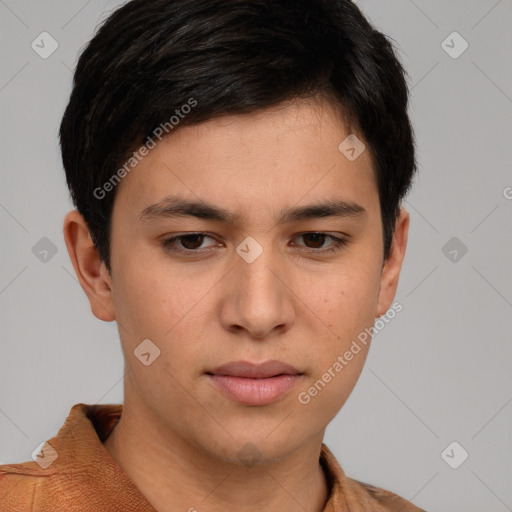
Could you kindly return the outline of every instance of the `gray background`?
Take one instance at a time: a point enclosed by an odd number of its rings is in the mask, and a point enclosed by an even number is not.
[[[417,138],[420,175],[405,205],[412,216],[409,244],[396,299],[403,304],[403,311],[375,337],[366,367],[350,399],[327,431],[326,441],[350,477],[390,489],[431,511],[512,511],[512,375],[511,369],[512,255],[512,143],[512,1],[470,1],[370,0],[357,3],[379,29],[394,39],[410,77],[412,118]],[[115,324],[103,323],[91,315],[88,302],[76,279],[62,238],[62,220],[71,205],[65,184],[57,140],[58,126],[70,92],[72,73],[79,49],[90,39],[97,24],[120,2],[100,0],[78,1],[0,0],[0,133],[1,155],[0,222],[1,241],[0,266],[0,463],[28,461],[34,448],[57,433],[74,403],[122,403],[123,362]],[[467,461],[453,470],[440,455],[455,440],[470,454]],[[45,60],[30,47],[43,30],[49,32],[60,46]],[[455,30],[470,44],[459,58],[449,56],[440,44]],[[57,253],[42,262],[31,250],[45,236],[55,244]],[[453,52],[461,48],[459,39],[447,40]],[[449,454],[455,463],[461,453],[459,448]],[[443,247],[454,236],[455,246]]]

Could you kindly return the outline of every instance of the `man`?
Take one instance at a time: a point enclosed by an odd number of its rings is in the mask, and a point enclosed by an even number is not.
[[[348,478],[323,442],[325,429],[348,398],[362,370],[370,343],[367,335],[376,320],[392,309],[408,235],[409,215],[400,205],[416,170],[412,129],[407,114],[408,94],[403,70],[386,38],[372,27],[349,0],[132,0],[110,15],[84,51],[76,68],[73,91],[61,125],[61,147],[68,185],[77,210],[70,211],[64,221],[65,240],[75,271],[97,319],[117,322],[125,360],[124,405],[75,405],[58,435],[44,444],[33,462],[0,467],[0,505],[2,510],[237,511],[420,511],[416,506],[393,493]]]

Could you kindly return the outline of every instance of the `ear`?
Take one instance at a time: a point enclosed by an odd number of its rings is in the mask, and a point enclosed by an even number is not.
[[[389,257],[385,260],[382,272],[379,295],[376,314],[379,317],[385,314],[390,307],[395,296],[402,264],[405,255],[408,236],[409,222],[409,213],[404,209],[400,207],[400,214],[396,221]]]
[[[98,319],[109,322],[115,320],[115,314],[112,297],[111,286],[111,277],[100,258],[99,253],[94,245],[90,236],[88,226],[80,213],[76,210],[71,210],[64,219],[64,236],[67,249],[73,266],[78,279],[89,300],[92,312]]]

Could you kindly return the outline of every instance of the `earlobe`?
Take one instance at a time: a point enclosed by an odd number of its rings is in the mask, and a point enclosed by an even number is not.
[[[99,319],[109,322],[115,320],[111,286],[111,278],[91,238],[87,224],[80,213],[76,210],[71,210],[64,219],[64,236],[67,249],[76,274],[82,288],[88,297],[93,314]]]
[[[380,289],[377,310],[377,317],[383,316],[390,307],[395,296],[402,264],[405,256],[410,218],[408,213],[404,208],[400,208],[400,214],[396,221],[390,253],[384,264],[381,277]]]

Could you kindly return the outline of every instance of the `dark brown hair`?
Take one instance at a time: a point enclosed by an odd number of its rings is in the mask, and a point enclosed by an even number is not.
[[[103,24],[81,54],[74,75],[73,90],[60,127],[61,150],[68,185],[74,204],[85,220],[101,257],[110,271],[110,223],[116,187],[108,187],[108,193],[97,194],[125,163],[128,156],[150,137],[158,126],[167,123],[192,97],[195,104],[180,120],[175,129],[227,114],[242,114],[261,110],[291,99],[321,94],[332,99],[370,150],[377,178],[382,220],[384,259],[388,257],[396,220],[402,199],[409,189],[416,167],[413,132],[407,112],[408,92],[405,73],[389,40],[369,23],[354,3],[346,0],[133,0],[113,12]]]

